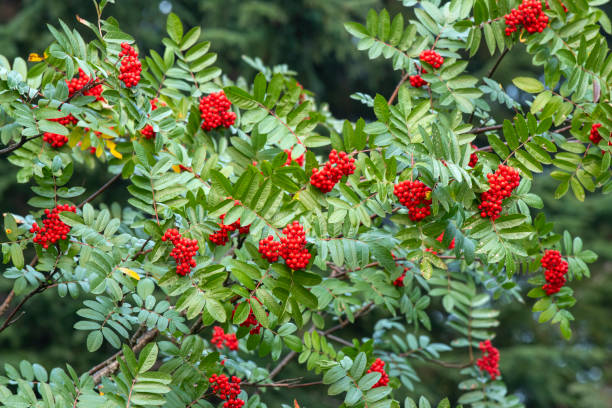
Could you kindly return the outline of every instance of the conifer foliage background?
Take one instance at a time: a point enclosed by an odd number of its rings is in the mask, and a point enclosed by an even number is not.
[[[606,406],[608,400],[606,363],[610,360],[605,301],[605,268],[590,270],[588,264],[611,255],[606,240],[591,239],[593,231],[576,221],[575,212],[603,231],[610,204],[610,91],[612,62],[605,37],[611,25],[599,2],[551,2],[545,11],[551,23],[542,33],[504,35],[504,15],[519,3],[477,1],[389,2],[387,11],[374,2],[224,2],[180,2],[164,21],[159,13],[144,8],[143,25],[132,31],[133,8],[104,1],[94,7],[64,2],[51,12],[64,19],[41,35],[33,26],[50,9],[35,1],[4,27],[7,58],[1,59],[0,90],[3,168],[12,168],[8,188],[27,195],[28,207],[9,198],[5,204],[2,285],[7,288],[0,312],[0,344],[20,351],[24,340],[49,343],[58,353],[49,360],[62,366],[51,370],[46,356],[8,357],[0,382],[0,406],[214,406],[223,404],[207,379],[221,372],[242,378],[241,398],[248,406],[321,405],[312,392],[327,394],[324,406],[431,406],[522,406]],[[311,261],[305,270],[292,271],[280,262],[267,263],[256,250],[259,240],[295,221],[304,225]],[[504,204],[500,220],[479,216],[480,194],[500,162],[519,169],[522,183]],[[68,238],[46,249],[32,243],[31,225],[58,203],[75,204],[76,212],[59,215],[71,228]],[[324,195],[308,182],[312,169],[324,164],[331,148],[351,154],[357,169]],[[432,215],[414,223],[393,194],[394,183],[418,179],[431,187]],[[223,89],[237,118],[229,129],[202,130],[198,99]],[[569,263],[568,283],[557,295],[545,295],[539,259],[547,248],[557,249]],[[170,244],[161,238],[169,227],[198,242],[197,265],[188,276],[177,275]],[[144,69],[139,85],[129,89],[118,79],[122,43],[135,45]],[[479,342],[488,339],[501,348],[501,377],[495,380],[475,366]],[[237,220],[251,230],[231,237],[226,245],[213,245],[210,235]],[[420,52],[432,48],[445,57],[440,69],[421,72]],[[237,336],[239,351],[215,347],[213,325]],[[69,93],[64,80],[79,76],[79,67],[92,79],[83,92]],[[381,376],[368,370],[378,357],[384,361],[390,384],[378,387]],[[42,140],[44,132],[67,136],[67,144],[56,150]],[[194,8],[221,25],[200,31]],[[53,336],[27,322],[32,313],[40,314]],[[430,84],[423,88],[410,87],[409,76],[420,74]],[[563,218],[559,202],[573,204],[571,218]],[[595,123],[604,139],[597,145],[589,136]],[[36,310],[37,298],[52,299],[49,310]],[[53,120],[69,114],[78,119],[67,127]],[[100,82],[103,101],[86,94]],[[263,325],[257,332],[240,325],[247,319]],[[549,324],[579,347],[567,347]],[[518,61],[525,63],[524,73],[512,72]],[[475,148],[479,164],[467,165]],[[542,209],[559,221],[547,222]]]

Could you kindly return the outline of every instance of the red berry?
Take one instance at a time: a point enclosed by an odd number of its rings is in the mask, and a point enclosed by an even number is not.
[[[378,358],[372,363],[370,368],[368,369],[366,373],[377,372],[381,373],[381,376],[378,382],[371,387],[373,388],[385,386],[389,383],[389,378],[387,374],[384,369],[385,362]]]
[[[276,262],[280,256],[284,259],[287,266],[294,270],[302,269],[306,267],[310,261],[311,255],[306,248],[306,240],[303,228],[298,221],[294,221],[292,224],[288,224],[282,231],[285,236],[280,238],[280,242],[274,240],[271,235],[264,239],[260,240],[259,245],[259,251],[262,255],[262,257],[270,262]]]
[[[469,167],[475,167],[478,161],[478,157],[476,153],[477,152],[474,152],[470,154],[470,158],[469,163],[468,162]],[[473,145],[471,145],[472,149],[476,150],[478,149],[477,146]]]
[[[284,165],[282,166],[287,166],[291,165],[292,161],[295,161],[300,167],[304,165],[305,157],[304,153],[298,157],[296,158],[292,158],[292,152],[293,148],[289,149],[285,149],[284,152],[287,153],[287,159]]]
[[[201,98],[200,100],[199,109],[201,113],[201,119],[203,119],[201,126],[206,132],[222,126],[228,128],[234,124],[236,118],[236,114],[230,111],[231,103],[227,98],[224,92],[220,91]]]
[[[542,4],[540,0],[523,0],[518,9],[512,9],[510,13],[504,16],[506,27],[505,32],[507,36],[509,36],[518,30],[521,25],[529,33],[541,32],[547,27],[549,20],[548,16],[542,11]]]
[[[210,385],[214,393],[219,393],[219,398],[225,401],[223,405],[224,408],[241,408],[245,403],[242,399],[237,398],[241,391],[240,382],[242,381],[234,375],[230,379],[224,374],[219,375],[213,374],[209,379]]]
[[[488,372],[492,380],[494,380],[501,375],[499,368],[499,350],[491,345],[490,339],[479,343],[479,347],[483,354],[481,358],[477,360],[477,366],[479,367],[480,371],[484,371]]]
[[[487,175],[490,187],[489,189],[481,194],[481,203],[478,208],[480,209],[482,218],[488,217],[493,221],[498,218],[501,212],[503,199],[510,197],[514,189],[520,185],[520,177],[517,170],[508,166],[500,165],[495,173],[491,173]]]
[[[545,271],[545,278],[547,283],[541,288],[549,295],[559,292],[566,282],[565,276],[568,271],[568,263],[562,259],[560,252],[555,250],[546,250],[540,262]]]
[[[421,76],[417,74],[418,75],[413,75],[409,77],[409,80],[412,87],[418,88],[423,86],[427,84],[427,83]]]
[[[89,76],[85,74],[83,70],[79,68],[79,78],[72,78],[70,81],[66,80],[67,85],[69,90],[69,96],[71,97],[77,92],[83,89],[91,80]],[[83,95],[91,96],[95,96],[96,100],[100,101],[104,101],[104,99],[101,95],[102,91],[102,85],[98,84],[90,88],[83,92]],[[96,77],[93,81],[97,81]]]
[[[432,190],[430,188],[420,181],[411,181],[407,180],[399,183],[394,186],[394,194],[399,199],[400,203],[408,208],[409,213],[409,217],[412,221],[416,222],[420,221],[431,214],[431,208],[430,206],[432,202],[429,197]]]
[[[68,142],[68,137],[63,135],[53,133],[45,132],[43,136],[43,141],[49,143],[54,148],[59,148],[61,147]]]
[[[440,54],[433,50],[423,50],[420,54],[419,56],[420,60],[427,63],[436,69],[440,67],[443,63],[444,59]]]
[[[138,58],[138,52],[131,46],[127,43],[122,43],[121,46],[122,50],[118,55],[121,60],[119,79],[124,82],[125,86],[128,88],[135,86],[139,83],[142,69],[141,63]]]
[[[29,232],[37,234],[33,237],[33,242],[42,245],[43,248],[48,248],[50,244],[54,244],[59,240],[66,240],[71,227],[60,220],[59,215],[62,211],[76,212],[76,207],[66,204],[62,205],[58,205],[53,210],[45,209],[44,211],[46,219],[43,220],[43,228],[39,227],[35,222]]]
[[[238,341],[235,333],[225,333],[222,327],[216,326],[213,329],[213,335],[211,339],[211,343],[213,343],[217,348],[221,349],[225,345],[231,350],[238,350]]]
[[[180,275],[184,276],[190,273],[192,268],[196,266],[196,262],[193,258],[196,254],[199,248],[198,244],[196,239],[183,238],[177,229],[172,228],[167,230],[160,240],[165,241],[170,241],[174,246],[170,254],[175,260],[177,265],[176,268],[176,273]]]
[[[224,224],[223,221],[226,214],[222,214],[220,218],[222,222],[218,224],[221,229],[212,234],[209,235],[209,240],[217,245],[224,246],[229,240],[229,233],[238,230],[240,234],[247,234],[250,229],[250,224],[245,226],[241,226],[240,222],[240,218],[232,224],[228,225]],[[240,201],[236,200],[234,203],[235,206],[240,205]]]
[[[147,139],[151,139],[155,137],[155,133],[152,125],[147,125],[139,132]],[[159,99],[155,98],[151,100],[150,99],[150,103],[153,111],[157,109],[157,104],[158,100]]]
[[[313,186],[319,188],[324,194],[332,190],[336,183],[338,183],[344,175],[348,175],[353,174],[355,170],[354,159],[350,157],[346,152],[337,152],[334,148],[329,155],[329,161],[325,163],[322,169],[314,168],[313,167],[310,182]]]

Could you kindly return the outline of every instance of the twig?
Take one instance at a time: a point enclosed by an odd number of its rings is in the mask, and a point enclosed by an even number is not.
[[[85,204],[91,201],[106,190],[107,189],[117,180],[121,177],[121,173],[119,173],[112,178],[101,187],[95,192],[88,197],[76,207],[81,208],[85,205]]]
[[[290,362],[297,354],[295,351],[292,351],[286,355],[283,359],[270,373],[268,377],[271,380]]]
[[[93,379],[95,384],[99,384],[103,377],[113,374],[119,367],[118,359],[123,353],[122,351],[115,353],[115,354],[93,368],[89,370],[89,374],[93,374]],[[144,334],[138,341],[132,349],[133,352],[136,353],[146,346],[149,343],[154,340],[159,332],[156,328]],[[95,372],[94,368],[101,366],[102,368],[96,371]]]
[[[388,105],[391,105],[397,96],[399,90],[404,82],[409,78],[410,74],[408,71],[401,79],[394,90],[388,101]]]
[[[42,292],[48,288],[48,284],[44,283],[46,284],[42,284],[32,291],[22,299],[20,303],[11,311],[6,319],[0,328],[0,332],[6,329],[9,325],[13,323],[13,319],[15,315],[23,306],[28,300],[37,294]]]
[[[264,387],[295,388],[306,387],[323,384],[322,381],[314,381],[316,382],[300,383],[281,383],[283,382],[275,383],[241,383],[242,386],[260,387]]]
[[[494,125],[492,126],[483,127],[479,128],[475,128],[469,131],[469,133],[473,134],[477,134],[484,133],[489,131],[498,130],[503,128],[503,125]]]
[[[506,48],[500,55],[496,61],[494,65],[489,71],[487,74],[487,78],[491,78],[499,66],[502,60],[506,55],[509,51],[509,48]]]
[[[0,155],[3,155],[11,152],[18,149],[26,143],[42,136],[42,134],[40,134],[29,137],[22,136],[22,137],[19,142],[11,145],[3,149],[0,149]]]
[[[14,290],[11,290],[3,302],[1,306],[0,304],[0,315],[1,317],[8,308],[10,304],[10,303],[14,297]]]

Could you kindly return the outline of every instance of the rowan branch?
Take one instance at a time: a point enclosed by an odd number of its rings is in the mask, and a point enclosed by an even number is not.
[[[0,328],[0,333],[4,330],[14,322],[13,318],[18,311],[22,308],[27,301],[37,294],[42,292],[48,288],[49,284],[44,283],[40,285],[32,291],[26,295],[16,307],[11,311],[6,319]]]
[[[93,376],[94,383],[97,384],[101,382],[102,378],[113,374],[119,367],[118,359],[124,354],[121,350],[91,369],[87,372]],[[145,347],[148,343],[152,342],[159,333],[158,329],[154,329],[142,335],[132,349],[133,352],[136,353]]]
[[[40,134],[29,137],[22,136],[22,137],[19,142],[11,145],[3,149],[0,149],[0,155],[2,155],[10,153],[13,151],[18,149],[25,144],[30,141],[40,137],[43,135],[42,134]]]
[[[410,74],[408,71],[401,79],[394,90],[388,101],[388,105],[391,105],[397,96],[399,91],[399,90],[404,82],[409,78]]]
[[[0,307],[0,315],[1,317],[8,308],[11,302],[14,297],[14,290],[11,290],[8,294],[7,296]]]
[[[101,194],[106,190],[116,181],[121,177],[121,173],[119,173],[112,178],[97,190],[78,205],[77,208],[81,208],[87,203],[91,201]]]

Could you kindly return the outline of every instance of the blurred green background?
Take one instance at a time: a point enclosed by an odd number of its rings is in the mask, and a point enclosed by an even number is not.
[[[117,4],[108,6],[105,13],[116,17],[123,28],[134,36],[142,53],[149,48],[158,49],[165,32],[165,20],[170,11],[177,13],[186,26],[203,26],[203,37],[212,41],[212,49],[220,54],[218,63],[231,78],[241,75],[251,78],[255,71],[242,61],[242,55],[261,58],[266,65],[286,64],[298,73],[297,79],[307,88],[315,92],[320,100],[328,102],[335,117],[353,119],[372,116],[367,107],[348,97],[355,92],[390,94],[401,76],[382,61],[368,61],[366,54],[356,51],[352,40],[342,27],[345,21],[364,21],[369,8],[387,8],[392,16],[401,11],[408,18],[411,13],[396,0],[117,0]],[[612,327],[610,294],[612,286],[612,197],[592,193],[583,204],[569,195],[560,200],[553,199],[555,184],[550,178],[540,177],[534,181],[534,191],[544,197],[546,216],[556,223],[556,232],[568,231],[583,238],[585,246],[594,250],[601,256],[592,269],[592,279],[582,282],[572,282],[578,302],[575,308],[574,336],[570,342],[562,341],[556,327],[536,324],[530,309],[531,303],[499,305],[502,310],[501,323],[494,342],[501,350],[501,370],[509,389],[519,394],[529,408],[612,408]],[[104,348],[95,353],[85,353],[85,335],[72,329],[80,302],[69,298],[59,299],[56,293],[46,293],[27,304],[25,316],[0,336],[0,367],[5,362],[15,363],[24,358],[42,363],[48,368],[68,362],[79,371],[84,371],[110,354],[112,350]],[[75,15],[94,21],[95,13],[92,2],[80,0],[0,0],[0,52],[10,59],[34,52],[42,53],[52,39],[45,24],[56,24],[59,17],[71,26],[78,26]],[[455,370],[414,364],[423,382],[412,396],[422,393],[435,400],[447,395],[453,399],[457,397]],[[25,185],[15,185],[15,171],[4,159],[0,164],[0,211],[26,212],[24,207],[31,193]],[[297,399],[302,407],[337,406],[324,389],[268,391],[271,408]],[[506,58],[494,77],[512,95],[516,90],[510,82],[510,77],[523,74],[540,75],[530,64],[529,56],[518,45]],[[105,182],[109,176],[83,168],[72,183],[96,186]],[[493,59],[483,47],[469,66],[475,75],[485,73],[493,64]],[[345,330],[344,335],[360,337],[363,332],[369,332],[379,316],[370,316],[357,327]],[[124,187],[119,184],[102,199],[125,203]],[[280,378],[291,378],[303,375],[302,367],[289,366]],[[8,281],[0,279],[0,299],[4,299],[10,289]]]

